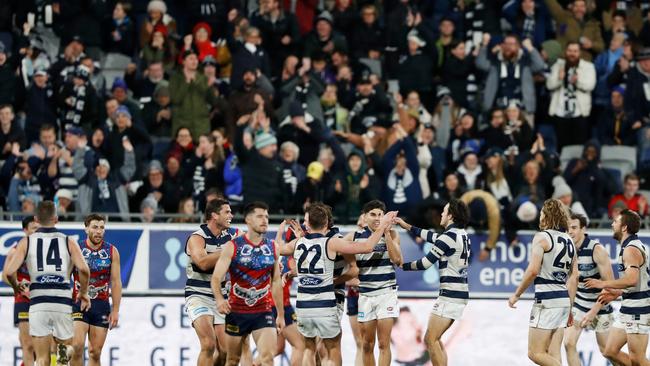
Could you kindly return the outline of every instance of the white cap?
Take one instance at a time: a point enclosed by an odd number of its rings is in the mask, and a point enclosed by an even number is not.
[[[518,207],[516,214],[518,219],[523,222],[528,223],[534,221],[537,216],[538,212],[537,206],[530,201],[526,201]]]

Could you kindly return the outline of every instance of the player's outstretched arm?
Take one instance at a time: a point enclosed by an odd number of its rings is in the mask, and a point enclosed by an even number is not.
[[[455,252],[452,248],[456,241],[444,233],[438,236],[430,250],[425,256],[415,261],[407,262],[402,265],[402,269],[406,271],[414,271],[425,270],[429,268],[444,256],[450,256]]]
[[[426,241],[431,243],[435,243],[437,235],[433,230],[422,229],[407,223],[401,218],[396,218],[395,223],[401,227],[405,230],[410,232],[413,236],[418,237]]]
[[[119,312],[121,303],[122,295],[121,265],[119,251],[114,245],[112,249],[111,278],[111,290],[112,308],[109,317],[109,328],[111,329],[117,326],[119,319]]]
[[[271,288],[272,292],[272,296],[277,312],[276,323],[279,331],[282,331],[285,325],[284,320],[283,292],[282,277],[280,268],[279,255],[279,249],[276,245],[275,254],[276,258],[273,269],[273,274]]]
[[[227,314],[230,313],[230,307],[227,301],[223,298],[222,291],[221,282],[229,268],[234,251],[234,245],[232,241],[230,241],[223,246],[222,253],[214,267],[214,270],[211,279],[211,287],[218,306],[218,311],[223,314]]]
[[[200,269],[205,272],[207,272],[214,269],[214,267],[218,260],[220,256],[221,251],[216,251],[212,253],[208,254],[206,249],[205,240],[201,237],[197,235],[192,235],[189,239],[187,245],[187,249],[193,263]]]
[[[610,280],[606,281],[594,279],[587,279],[585,282],[587,288],[614,289],[623,289],[634,286],[638,282],[640,266],[643,265],[644,257],[638,248],[631,246],[627,246],[623,252],[623,261],[626,265],[624,275],[616,280]]]
[[[341,238],[334,237],[328,240],[328,254],[332,257],[336,255],[336,253],[347,254],[360,254],[373,252],[374,248],[384,235],[385,230],[390,226],[396,215],[395,211],[386,214],[382,219],[379,228],[373,232],[369,238],[362,242],[355,242],[344,239],[349,237]]]
[[[401,266],[403,263],[403,257],[401,251],[400,238],[397,232],[389,227],[384,231],[384,237],[386,241],[388,254],[391,262],[397,266]]]
[[[78,299],[81,303],[80,307],[83,312],[90,308],[90,299],[88,295],[88,288],[90,272],[88,265],[83,256],[80,248],[76,240],[68,238],[68,249],[70,253],[72,262],[76,268],[79,276],[79,285]]]
[[[15,248],[12,248],[6,258],[3,270],[2,279],[8,284],[18,293],[23,292],[23,289],[20,289],[17,277],[17,272],[20,267],[24,261],[25,256],[27,252],[27,238],[22,238],[18,243]]]
[[[349,269],[343,273],[339,276],[334,279],[334,285],[344,284],[348,281],[357,277],[359,273],[359,269],[356,263],[356,258],[351,254],[343,254],[344,259]]]
[[[542,259],[545,251],[549,249],[551,244],[546,240],[543,233],[537,233],[534,237],[530,262],[524,274],[522,281],[513,295],[509,298],[508,302],[510,307],[515,308],[515,305],[521,296],[532,283],[539,273],[542,263]]]

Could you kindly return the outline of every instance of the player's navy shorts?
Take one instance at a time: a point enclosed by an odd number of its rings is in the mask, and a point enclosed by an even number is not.
[[[269,327],[271,328],[275,328],[275,318],[272,312],[253,313],[236,313],[232,312],[226,315],[226,324],[225,331],[228,335],[235,336],[245,336],[256,330]]]
[[[28,322],[29,320],[29,313],[30,303],[20,302],[15,302],[14,307],[14,325],[18,325],[21,322]]]
[[[81,321],[92,326],[107,328],[109,327],[109,317],[111,310],[110,302],[103,300],[91,300],[91,309],[83,313],[80,308],[80,303],[73,303],[73,312],[72,316],[74,321]]]
[[[292,305],[288,305],[284,306],[284,312],[285,326],[288,326],[292,324],[297,321],[297,316],[294,309]],[[272,307],[272,311],[274,319],[277,318],[277,311],[275,307]]]
[[[357,296],[348,296],[346,297],[347,303],[347,315],[350,316],[357,316],[358,314],[358,301],[359,297]]]

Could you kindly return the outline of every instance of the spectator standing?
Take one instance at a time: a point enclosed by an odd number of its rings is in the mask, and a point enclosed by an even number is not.
[[[303,48],[304,47],[303,56],[311,58],[318,50],[329,56],[336,50],[340,50],[347,53],[348,49],[347,40],[340,34],[333,29],[333,19],[331,14],[327,11],[324,11],[316,18],[314,30],[309,35],[305,36]]]
[[[162,25],[166,27],[169,35],[176,34],[176,22],[167,12],[167,7],[164,1],[160,0],[151,0],[147,6],[147,11],[148,17],[142,25],[140,29],[140,47],[143,47],[151,38],[152,34],[156,28],[157,25]]]
[[[540,49],[545,41],[553,38],[553,26],[551,22],[551,17],[544,3],[534,0],[516,0],[507,2],[502,9],[502,14],[508,25],[511,32],[515,34],[521,39],[530,39],[536,49]]]
[[[271,65],[269,77],[276,77],[280,76],[284,60],[290,55],[298,54],[298,49],[301,39],[297,20],[295,15],[282,8],[279,0],[266,0],[260,2],[260,11],[251,18],[251,24],[258,28],[260,32],[262,41],[261,46],[268,52]]]
[[[648,126],[650,122],[650,47],[645,47],[638,52],[637,57],[637,62],[636,66],[630,69],[627,81],[625,95],[625,106],[626,114],[634,127],[639,125]]]
[[[408,50],[406,55],[400,58],[398,73],[400,92],[405,95],[412,91],[416,91],[427,106],[432,106],[434,99],[433,72],[433,59],[426,53],[422,49],[427,43],[418,35],[417,31],[411,31],[408,36]]]
[[[97,113],[98,103],[95,89],[89,81],[90,74],[87,67],[81,65],[76,68],[73,77],[70,82],[65,84],[59,94],[59,99],[58,103],[61,111],[61,128],[64,130],[70,126],[81,127],[88,131],[92,129],[97,122]]]
[[[170,92],[167,82],[161,82],[156,87],[153,93],[153,101],[146,104],[142,112],[145,126],[152,137],[157,137],[171,139],[172,135],[172,117],[171,109],[172,111]]]
[[[475,53],[467,54],[464,42],[454,40],[449,46],[450,49],[449,54],[446,58],[441,70],[442,84],[449,89],[452,99],[465,108],[470,108],[474,109],[474,100],[468,97],[473,96],[476,92],[475,84],[470,82],[470,78],[474,78],[475,66]]]
[[[596,135],[599,141],[606,145],[621,145],[636,146],[637,142],[637,131],[642,127],[642,123],[635,123],[628,117],[624,107],[624,102],[625,88],[621,86],[615,86],[611,92],[610,103],[597,117],[597,126]]]
[[[236,48],[233,54],[233,67],[231,77],[231,85],[233,89],[237,89],[241,87],[244,73],[252,69],[256,75],[258,83],[263,82],[270,85],[268,80],[271,76],[271,67],[269,57],[265,49],[262,48],[262,41],[259,29],[250,26],[245,33],[244,44]]]
[[[183,69],[171,76],[170,82],[170,94],[173,107],[172,112],[172,129],[176,130],[182,126],[187,127],[197,135],[210,133],[210,121],[209,117],[210,107],[216,103],[216,98],[214,94],[207,84],[207,79],[202,73],[198,72],[198,56],[196,52],[190,49],[183,53]]]
[[[583,202],[584,207],[589,217],[597,217],[602,213],[600,209],[604,207],[602,200],[606,184],[606,177],[600,165],[600,144],[594,140],[590,140],[585,146],[581,158],[572,159],[567,166],[563,175],[565,180],[576,194],[577,201]]]
[[[168,31],[167,27],[162,24],[157,24],[153,29],[150,37],[142,49],[140,56],[145,67],[148,67],[150,64],[155,63],[162,62],[166,72],[171,73],[176,65],[176,59],[178,52],[176,45],[169,37]]]
[[[587,13],[587,2],[584,0],[574,0],[571,4],[570,10],[566,10],[559,4],[558,0],[545,0],[545,4],[556,23],[556,29],[557,39],[565,49],[570,43],[576,43],[580,46],[581,58],[587,61],[591,61],[594,57],[605,49],[605,44],[602,35],[599,21],[595,19],[591,19]]]
[[[356,46],[351,51],[351,56],[356,59],[368,57],[369,51],[384,50],[386,43],[385,33],[379,22],[378,11],[375,5],[371,4],[367,4],[361,7],[360,16],[361,23],[360,21],[354,29],[354,30],[349,39],[350,43]]]
[[[127,13],[130,9],[130,4],[125,2],[120,1],[115,3],[112,14],[112,17],[104,27],[105,31],[104,40],[105,45],[104,49],[109,52],[120,53],[129,57],[133,56],[135,49],[135,27],[133,22]]]
[[[382,200],[386,203],[388,210],[398,210],[407,216],[411,214],[417,205],[422,199],[422,193],[419,182],[419,168],[417,156],[417,149],[414,142],[406,133],[403,129],[399,128],[398,139],[394,144],[390,146],[383,156],[381,165],[384,176],[384,183],[382,195]]]
[[[9,58],[8,53],[12,50],[6,49],[5,45],[0,40],[0,105],[5,104],[14,104],[15,100],[15,89],[19,84],[15,71],[15,66]]]
[[[593,64],[580,56],[580,45],[575,42],[569,42],[566,47],[564,59],[558,59],[551,69],[550,75],[546,81],[546,85],[551,93],[551,100],[549,108],[549,115],[554,118],[556,133],[558,141],[558,151],[566,145],[579,144],[584,144],[589,137],[589,131],[588,118],[591,112],[592,100],[591,92],[596,84],[596,72]]]
[[[15,118],[13,107],[7,104],[0,105],[0,147],[1,149],[0,160],[4,160],[9,157],[14,148],[13,144],[17,144],[20,150],[24,149],[26,145],[26,141],[25,134],[19,123]]]
[[[38,140],[39,128],[46,123],[55,123],[57,117],[56,112],[56,101],[52,87],[48,82],[49,76],[45,70],[38,70],[34,73],[32,82],[27,90],[24,110],[26,114],[25,124],[27,139],[29,143]]]
[[[484,34],[481,48],[476,59],[476,65],[478,69],[487,72],[482,104],[483,111],[488,111],[495,107],[504,108],[512,101],[521,103],[528,114],[534,115],[536,108],[536,98],[533,74],[544,70],[545,64],[540,54],[533,46],[529,39],[523,40],[523,50],[517,37],[513,35],[506,36],[496,54],[489,54],[488,47],[491,39],[489,34]]]

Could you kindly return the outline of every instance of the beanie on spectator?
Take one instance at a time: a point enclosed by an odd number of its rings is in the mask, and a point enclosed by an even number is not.
[[[62,188],[63,189],[60,189],[56,192],[55,197],[60,199],[61,198],[65,198],[69,200],[73,200],[73,194],[71,190]]]
[[[625,95],[625,85],[623,84],[615,86],[612,88],[612,92],[617,92],[621,94],[621,95]]]
[[[129,110],[126,106],[121,105],[116,111],[114,114],[114,118],[116,118],[120,115],[122,114],[126,116],[130,119],[132,118],[132,116]]]
[[[333,17],[329,11],[325,10],[326,11],[321,12],[316,19],[316,23],[317,23],[322,20],[327,21],[331,26],[333,23]]]
[[[168,36],[168,29],[164,24],[160,23],[159,23],[154,26],[152,34],[157,32],[161,33],[166,39]]]
[[[122,78],[116,78],[113,83],[112,86],[111,91],[115,91],[115,89],[120,88],[125,90],[126,92],[128,89],[128,87],[126,81]]]
[[[423,47],[427,44],[426,43],[419,35],[418,30],[414,29],[409,32],[407,36],[407,40],[410,41],[415,42],[419,47]]]
[[[85,81],[88,81],[90,74],[90,70],[84,65],[78,65],[75,70],[74,77],[77,78],[81,79]]]
[[[451,95],[451,92],[449,88],[445,86],[441,85],[437,87],[436,97],[439,99],[443,98],[442,97]]]
[[[302,103],[296,100],[295,100],[291,102],[290,107],[290,115],[292,118],[295,117],[303,117],[305,116],[305,112]]]
[[[204,22],[199,22],[193,27],[192,34],[196,34],[199,29],[205,29],[208,34],[208,40],[211,38],[212,34],[212,29],[208,23]]]
[[[558,199],[565,196],[570,195],[572,195],[572,191],[569,185],[564,182],[560,182],[559,184],[555,185],[554,191],[552,197],[554,199]]]
[[[101,158],[100,160],[99,158],[97,165],[100,166],[104,166],[108,169],[110,170],[111,167],[110,164],[107,159],[103,158]]]
[[[147,8],[147,12],[156,11],[158,11],[162,13],[162,14],[166,14],[167,12],[167,7],[164,1],[160,0],[153,0],[148,3]]]
[[[562,55],[562,47],[560,43],[556,40],[552,39],[553,40],[548,40],[542,43],[541,47],[546,54],[548,58],[547,64],[550,66],[555,63],[558,58]]]
[[[147,171],[147,175],[151,173],[153,171],[158,171],[162,172],[164,171],[161,163],[157,160],[153,160],[148,164]]]
[[[154,197],[150,194],[141,202],[140,207],[140,211],[142,211],[147,207],[151,208],[155,211],[159,210],[158,209],[158,203]]]
[[[255,147],[258,151],[259,150],[270,145],[277,144],[277,140],[275,136],[274,135],[267,132],[263,132],[258,134],[255,137]]]
[[[162,80],[157,83],[155,88],[153,94],[154,97],[165,96],[170,97],[169,82],[165,80]]]
[[[638,51],[636,59],[639,61],[644,60],[650,59],[650,47],[646,47],[642,48]]]
[[[538,210],[536,205],[530,201],[526,201],[520,205],[517,210],[516,214],[518,219],[523,222],[528,223],[534,221],[537,216]]]

